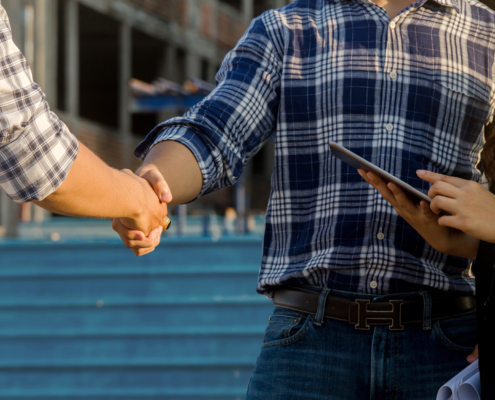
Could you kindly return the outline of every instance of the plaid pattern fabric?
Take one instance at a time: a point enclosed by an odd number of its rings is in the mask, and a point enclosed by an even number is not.
[[[5,9],[0,4],[0,186],[15,202],[24,202],[43,199],[55,191],[65,179],[78,153],[78,142],[68,129],[50,109],[40,88],[33,80],[30,69],[23,55],[12,41],[11,29]]]
[[[217,89],[186,115],[168,121],[155,128],[135,151],[142,158],[152,145],[163,140],[174,140],[183,143],[194,153],[202,169],[204,181],[202,195],[235,183],[247,162],[273,133],[276,151],[258,291],[271,297],[273,286],[298,283],[375,294],[395,293],[425,287],[473,294],[475,282],[469,276],[469,262],[434,251],[354,169],[331,156],[328,141],[337,142],[426,193],[430,185],[416,177],[416,169],[426,169],[471,180],[479,180],[480,174],[476,167],[482,147],[484,126],[492,119],[495,102],[494,59],[495,14],[476,0],[418,0],[391,21],[384,9],[367,0],[299,0],[282,9],[270,11],[255,19],[234,50],[228,54],[217,76]]]

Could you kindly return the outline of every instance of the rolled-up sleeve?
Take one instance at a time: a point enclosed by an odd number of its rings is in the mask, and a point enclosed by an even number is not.
[[[44,94],[38,85],[34,83],[30,69],[23,55],[13,42],[11,30],[6,12],[0,4],[0,186],[10,198],[19,203],[34,200],[41,200],[57,190],[65,179],[78,153],[78,142],[65,125],[50,109]]]
[[[153,145],[166,140],[177,141],[187,146],[196,158],[203,174],[203,186],[200,196],[234,184],[240,176],[248,160],[258,152],[274,131],[276,127],[280,96],[281,62],[281,37],[279,21],[274,11],[255,19],[237,45],[226,57],[216,78],[216,88],[211,94],[182,117],[174,118],[157,126],[135,150],[135,155],[143,160]]]

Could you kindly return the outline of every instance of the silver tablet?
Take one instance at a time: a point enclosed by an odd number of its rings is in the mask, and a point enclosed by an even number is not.
[[[402,189],[406,194],[418,203],[422,200],[426,201],[428,204],[431,203],[431,198],[399,179],[359,156],[345,148],[333,142],[330,142],[331,151],[333,155],[348,164],[357,169],[362,169],[368,172],[373,172],[386,182],[392,182]]]

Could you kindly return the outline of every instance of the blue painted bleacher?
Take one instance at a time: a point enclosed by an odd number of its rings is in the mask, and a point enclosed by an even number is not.
[[[114,399],[131,400],[239,400],[244,398],[248,381],[262,342],[265,327],[272,310],[272,303],[255,292],[261,254],[261,237],[250,237],[213,240],[206,238],[168,238],[154,253],[138,259],[116,240],[68,240],[64,242],[17,240],[0,242],[0,400],[110,400]]]

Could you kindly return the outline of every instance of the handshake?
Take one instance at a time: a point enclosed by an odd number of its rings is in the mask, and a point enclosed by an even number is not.
[[[167,179],[175,191],[174,204],[188,203],[198,197],[202,189],[203,177],[199,165],[195,157],[186,146],[174,141],[164,141],[155,145],[150,151],[143,165],[134,173],[129,170],[118,171],[108,166],[85,146],[79,142],[79,152],[65,180],[57,190],[42,200],[33,202],[50,211],[69,216],[82,217],[103,218],[112,220],[112,226],[127,247],[137,256],[142,256],[151,252],[158,246],[163,229],[169,226],[167,205],[172,203],[172,194],[168,184],[160,171],[167,171]]]
[[[146,165],[137,170],[135,174],[129,170],[122,170],[121,172],[134,179],[141,189],[141,193],[133,193],[133,195],[137,195],[140,200],[136,212],[132,217],[112,219],[112,227],[119,235],[124,244],[128,248],[137,256],[142,256],[152,252],[159,245],[162,232],[170,227],[170,219],[167,217],[168,209],[167,205],[172,201],[172,195],[169,187],[159,170],[152,165]]]

